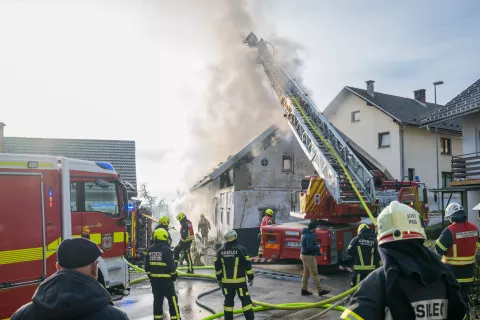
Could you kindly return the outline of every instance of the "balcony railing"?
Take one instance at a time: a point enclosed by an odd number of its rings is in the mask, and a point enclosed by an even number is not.
[[[453,156],[451,161],[452,165],[452,177],[454,181],[480,180],[480,152],[473,153],[465,154],[463,155]]]

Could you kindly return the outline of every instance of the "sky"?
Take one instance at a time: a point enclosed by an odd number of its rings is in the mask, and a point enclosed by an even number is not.
[[[296,0],[248,1],[178,0],[52,1],[0,0],[0,121],[6,123],[5,136],[135,140],[137,151],[137,175],[139,183],[147,183],[154,196],[175,199],[178,190],[184,191],[225,157],[236,152],[270,125],[281,124],[283,114],[265,84],[260,68],[248,65],[252,61],[249,50],[240,43],[250,31],[272,42],[284,57],[296,61],[294,73],[300,77],[319,108],[323,109],[345,85],[365,88],[365,80],[375,80],[375,91],[409,97],[418,89],[427,89],[427,100],[433,101],[433,81],[443,80],[445,84],[437,89],[438,103],[447,102],[480,77],[480,2],[473,0],[465,0],[459,5],[450,1],[322,1]]]

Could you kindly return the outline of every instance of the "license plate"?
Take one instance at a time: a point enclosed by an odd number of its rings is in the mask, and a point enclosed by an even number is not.
[[[301,247],[301,243],[299,242],[286,242],[286,246],[288,247],[299,248]]]

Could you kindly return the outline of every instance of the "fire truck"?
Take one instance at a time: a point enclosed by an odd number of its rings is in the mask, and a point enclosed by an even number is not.
[[[128,294],[129,272],[123,257],[127,252],[126,237],[126,224],[128,196],[126,187],[111,164],[104,162],[87,161],[61,157],[34,155],[0,154],[0,201],[1,205],[0,218],[0,319],[9,318],[17,308],[30,301],[38,285],[56,271],[56,251],[62,239],[85,237],[96,243],[104,252],[99,264],[99,281],[116,299]]]
[[[141,201],[137,200],[134,200],[129,203],[129,216],[127,220],[127,231],[129,235],[128,244],[128,255],[127,257],[130,262],[137,264],[142,264],[144,259],[143,252],[146,252],[151,244],[152,232],[152,212],[148,209],[141,206]]]
[[[261,64],[283,110],[285,119],[300,145],[315,169],[317,175],[304,178],[301,184],[301,190],[292,193],[291,206],[291,216],[302,219],[296,222],[261,227],[262,247],[262,257],[268,260],[291,259],[300,260],[301,235],[302,229],[307,227],[308,220],[316,221],[318,225],[316,231],[317,241],[322,244],[320,254],[316,259],[319,266],[332,266],[348,260],[346,250],[352,238],[356,236],[358,226],[361,222],[372,223],[379,211],[391,201],[396,200],[414,207],[426,219],[428,215],[426,186],[412,178],[400,181],[394,180],[385,168],[331,124],[319,110],[298,81],[275,60],[275,49],[271,43],[257,37],[254,33],[250,33],[244,41],[250,47],[256,49],[256,63]]]

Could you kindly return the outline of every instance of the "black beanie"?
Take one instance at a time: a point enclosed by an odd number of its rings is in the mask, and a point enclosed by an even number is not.
[[[317,227],[317,223],[312,221],[312,223],[311,221],[308,225],[308,229],[311,230],[316,229]]]
[[[74,238],[72,239],[66,239],[62,241],[58,248],[57,253],[57,260],[59,264],[62,268],[70,269],[74,269],[86,266],[94,262],[99,257],[104,253],[95,243],[88,239],[82,238]]]

